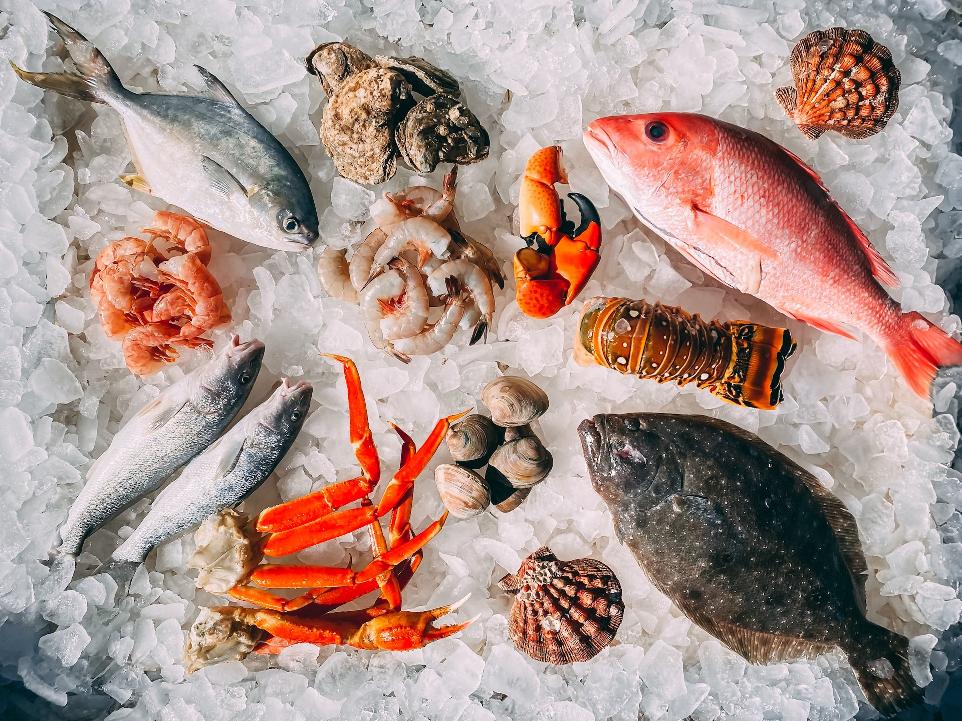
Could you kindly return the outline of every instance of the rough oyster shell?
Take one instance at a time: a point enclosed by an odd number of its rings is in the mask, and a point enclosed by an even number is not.
[[[374,184],[383,182],[395,175],[397,164],[397,150],[394,141],[396,123],[410,105],[411,98],[408,84],[400,74],[390,70],[376,67],[349,75],[340,85],[325,109],[321,123],[320,138],[341,176],[359,183]]]
[[[491,412],[492,421],[503,427],[527,425],[537,419],[547,410],[549,403],[547,395],[542,389],[529,380],[514,376],[504,376],[489,382],[481,392],[481,400]]]
[[[828,129],[853,139],[866,138],[880,131],[897,109],[900,73],[893,63],[890,51],[862,30],[836,27],[828,30],[816,30],[800,40],[793,49],[790,59],[795,88],[783,87],[774,91],[777,101],[807,137],[814,140]]]
[[[490,418],[479,414],[472,414],[452,424],[445,437],[448,448],[454,460],[465,467],[475,469],[483,467],[504,438],[504,430],[496,425]]]
[[[460,97],[460,88],[456,79],[444,70],[421,58],[413,56],[398,58],[378,55],[374,61],[382,67],[400,72],[408,80],[414,91],[423,96],[429,96],[440,93],[455,97]]]
[[[339,88],[341,84],[349,75],[375,67],[375,60],[359,49],[347,43],[333,42],[319,45],[306,59],[307,68],[308,72],[317,75],[321,81],[323,90],[329,98]]]
[[[484,478],[471,469],[452,464],[440,464],[435,471],[435,479],[440,497],[448,511],[455,517],[464,519],[473,517],[483,512],[490,504],[490,496],[488,486]]]
[[[226,509],[204,521],[194,534],[196,550],[187,563],[188,567],[201,570],[196,583],[198,588],[214,594],[223,594],[245,579],[263,558],[263,546],[266,537],[256,531],[255,525],[247,515],[231,509]]]
[[[236,620],[214,609],[202,608],[194,623],[189,630],[185,647],[184,660],[189,674],[204,666],[223,661],[240,660],[246,657],[267,634],[259,628]]]
[[[487,157],[489,146],[489,137],[475,115],[455,97],[443,94],[437,94],[423,99],[407,113],[397,128],[396,139],[398,149],[404,161],[418,171],[424,173],[433,171],[439,163],[446,162],[468,164],[480,161]]]
[[[554,664],[562,664],[587,661],[611,643],[623,618],[624,606],[620,584],[612,569],[599,561],[588,558],[560,562],[546,545],[533,552],[522,564],[517,573],[504,576],[498,584],[504,591],[516,593],[509,620],[509,635],[517,648],[537,660]]]
[[[486,476],[489,482],[501,482],[517,489],[531,487],[542,481],[550,472],[553,465],[553,457],[536,436],[531,435],[504,444],[491,456]]]

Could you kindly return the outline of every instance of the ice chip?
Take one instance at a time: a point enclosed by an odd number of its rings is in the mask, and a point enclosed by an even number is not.
[[[50,657],[58,659],[62,665],[68,667],[72,666],[78,661],[83,650],[90,643],[91,638],[85,629],[78,623],[74,623],[67,627],[42,637],[38,643],[40,650]]]

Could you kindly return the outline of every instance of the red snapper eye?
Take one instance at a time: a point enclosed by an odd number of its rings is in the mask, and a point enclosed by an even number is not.
[[[645,128],[646,137],[650,140],[656,143],[664,142],[668,138],[669,132],[669,128],[664,122],[655,120],[648,123]]]

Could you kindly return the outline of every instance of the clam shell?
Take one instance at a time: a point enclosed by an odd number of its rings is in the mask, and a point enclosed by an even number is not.
[[[510,512],[519,506],[531,492],[531,488],[524,488],[516,489],[492,477],[486,479],[488,482],[492,505],[500,511],[504,513]]]
[[[488,474],[492,474],[488,481],[499,481],[518,489],[531,487],[542,481],[549,473],[553,464],[553,457],[537,437],[532,435],[505,444],[496,450],[489,460]]]
[[[435,479],[441,499],[448,511],[455,517],[464,519],[475,516],[483,512],[490,504],[490,494],[485,479],[472,470],[464,467],[452,464],[440,464],[435,471]]]
[[[535,435],[531,426],[526,424],[527,425],[515,426],[506,428],[504,432],[504,442],[506,443],[523,438]]]
[[[504,376],[488,383],[482,391],[481,396],[483,402],[491,412],[492,419],[498,426],[507,427],[526,425],[537,419],[547,410],[549,403],[546,393],[534,383],[526,379],[513,376]]]
[[[469,468],[480,468],[486,464],[491,455],[502,441],[505,432],[487,417],[479,414],[472,414],[452,424],[445,437],[448,448],[455,461]]]
[[[775,98],[808,138],[815,139],[828,129],[853,139],[866,138],[880,131],[897,109],[900,73],[893,63],[890,51],[862,30],[836,27],[828,30],[816,30],[800,40],[793,49],[790,60],[795,86],[776,89]]]
[[[516,647],[536,660],[554,664],[562,664],[587,661],[611,643],[623,618],[624,607],[620,582],[608,566],[594,559],[586,558],[567,562],[558,560],[548,547],[541,547],[524,561],[516,574],[508,574],[498,583],[502,589],[516,594],[509,621],[509,635]]]

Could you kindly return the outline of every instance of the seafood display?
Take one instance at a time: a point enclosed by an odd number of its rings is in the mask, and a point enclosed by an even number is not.
[[[231,316],[218,283],[207,267],[211,257],[211,249],[205,230],[191,218],[164,211],[156,212],[153,226],[141,230],[150,236],[149,240],[128,236],[109,244],[98,255],[89,279],[91,299],[97,307],[102,326],[109,337],[122,339],[125,363],[136,375],[150,375],[178,358],[178,347],[210,347],[213,343],[202,334],[230,321]]]
[[[254,533],[234,519],[217,521],[213,527],[224,529],[229,535],[227,549],[246,542],[247,548],[217,555],[208,548],[225,549],[225,540],[212,537],[210,525],[203,530],[206,544],[198,549],[206,580],[214,581],[204,589],[223,594],[224,580],[236,571],[226,595],[256,605],[258,609],[224,606],[198,620],[199,625],[255,627],[271,635],[252,650],[273,654],[291,643],[346,644],[365,649],[400,650],[414,648],[458,632],[472,622],[436,628],[431,623],[458,608],[458,603],[424,612],[401,611],[401,591],[421,561],[423,547],[441,530],[447,514],[414,535],[410,522],[414,481],[433,457],[451,423],[464,413],[441,419],[419,449],[404,431],[395,427],[403,442],[401,463],[376,506],[368,497],[380,481],[380,463],[369,426],[365,401],[357,368],[349,358],[330,354],[330,358],[342,364],[348,388],[350,439],[363,474],[261,512]],[[362,570],[312,565],[251,564],[259,553],[271,557],[285,556],[365,527],[370,530],[374,559]],[[189,655],[193,666],[210,657],[222,657],[216,650],[224,640],[221,634],[193,632]],[[374,605],[360,611],[332,612],[337,607],[377,590],[381,596]],[[265,589],[309,589],[298,597],[289,600]],[[391,514],[387,539],[378,519]],[[237,651],[232,629],[229,642],[232,653]],[[199,643],[199,639],[212,639],[213,647]],[[359,501],[358,508],[344,508],[350,503]],[[252,639],[261,635],[247,630]]]
[[[274,470],[294,441],[306,418],[312,395],[312,385],[302,382],[290,383],[285,379],[272,395],[185,467],[177,479],[164,489],[154,501],[148,514],[131,535],[112,554],[113,560],[120,562],[143,562],[152,549],[170,538],[181,534],[222,510],[237,505],[261,485]]]
[[[545,546],[536,550],[523,561],[517,573],[505,575],[497,584],[501,589],[516,596],[510,614],[508,630],[510,638],[517,648],[538,661],[554,664],[565,664],[588,661],[612,642],[623,618],[624,608],[621,585],[611,568],[596,559],[584,558],[566,562],[559,559]]]
[[[542,148],[529,157],[522,177],[519,202],[520,234],[528,245],[515,253],[513,265],[516,282],[516,297],[519,307],[526,315],[536,318],[550,317],[566,305],[570,304],[588,281],[600,261],[601,229],[598,212],[590,200],[580,193],[569,193],[568,197],[578,206],[582,219],[577,228],[566,218],[562,202],[554,188],[555,184],[569,182],[562,161],[562,148],[556,145]]]
[[[491,413],[491,418],[480,414],[471,414],[451,424],[445,436],[446,445],[456,464],[441,464],[436,468],[435,479],[441,499],[449,513],[458,518],[468,518],[478,515],[491,505],[506,513],[520,505],[534,486],[546,479],[553,466],[553,458],[529,425],[548,410],[548,398],[542,389],[529,380],[514,376],[504,376],[488,383],[482,390],[481,399]]]
[[[721,420],[701,416],[638,413],[622,415],[597,415],[578,426],[592,485],[611,511],[617,533],[657,588],[670,598],[687,617],[753,664],[812,657],[837,647],[845,653],[869,702],[883,714],[892,714],[922,697],[910,671],[908,639],[865,619],[864,573],[868,572],[855,521],[843,504],[812,475],[755,436]]]
[[[927,397],[938,367],[962,364],[962,345],[918,312],[904,312],[879,284],[897,285],[896,275],[854,222],[831,197],[816,173],[793,154],[760,134],[702,115],[683,113],[658,113],[645,115],[611,116],[592,121],[584,136],[586,146],[611,187],[624,197],[640,221],[655,230],[697,267],[731,287],[757,297],[787,315],[827,332],[852,337],[846,326],[860,330],[879,344],[918,396]]]
[[[493,254],[486,246],[461,233],[453,212],[457,168],[446,174],[442,191],[425,186],[412,186],[402,193],[388,194],[372,207],[372,217],[378,225],[352,252],[349,260],[345,251],[327,248],[321,253],[318,263],[318,275],[322,285],[331,296],[360,305],[372,345],[408,363],[411,356],[432,354],[441,350],[451,342],[459,329],[471,330],[470,345],[486,337],[495,313],[494,283],[503,288],[504,280]],[[431,322],[432,307],[440,311]]]
[[[864,139],[881,131],[898,107],[898,94],[901,77],[888,48],[876,42],[864,30],[835,27],[828,30],[817,30],[806,35],[793,48],[790,61],[795,87],[776,88],[775,98],[805,136],[813,141],[830,129],[852,139]]]
[[[768,410],[775,408],[782,399],[781,378],[786,359],[795,352],[795,344],[788,329],[770,327],[745,321],[709,322],[680,308],[637,300],[598,297],[586,301],[578,323],[575,342],[575,360],[584,365],[595,364],[621,372],[660,382],[673,382],[681,386],[691,383],[733,404]]]
[[[58,550],[60,554],[77,555],[87,537],[142,497],[156,489],[179,468],[210,446],[243,406],[261,367],[265,347],[258,339],[242,343],[235,335],[229,344],[210,361],[168,387],[139,411],[114,435],[108,447],[88,470],[84,487],[74,502],[60,530],[61,544]]]
[[[341,176],[359,183],[378,184],[395,176],[398,158],[420,173],[432,172],[440,163],[470,164],[487,158],[489,143],[488,135],[475,116],[460,99],[461,93],[457,80],[445,71],[418,57],[399,58],[383,56],[372,57],[346,42],[320,44],[307,58],[307,69],[319,78],[329,101],[323,112],[320,128],[321,140]]]

